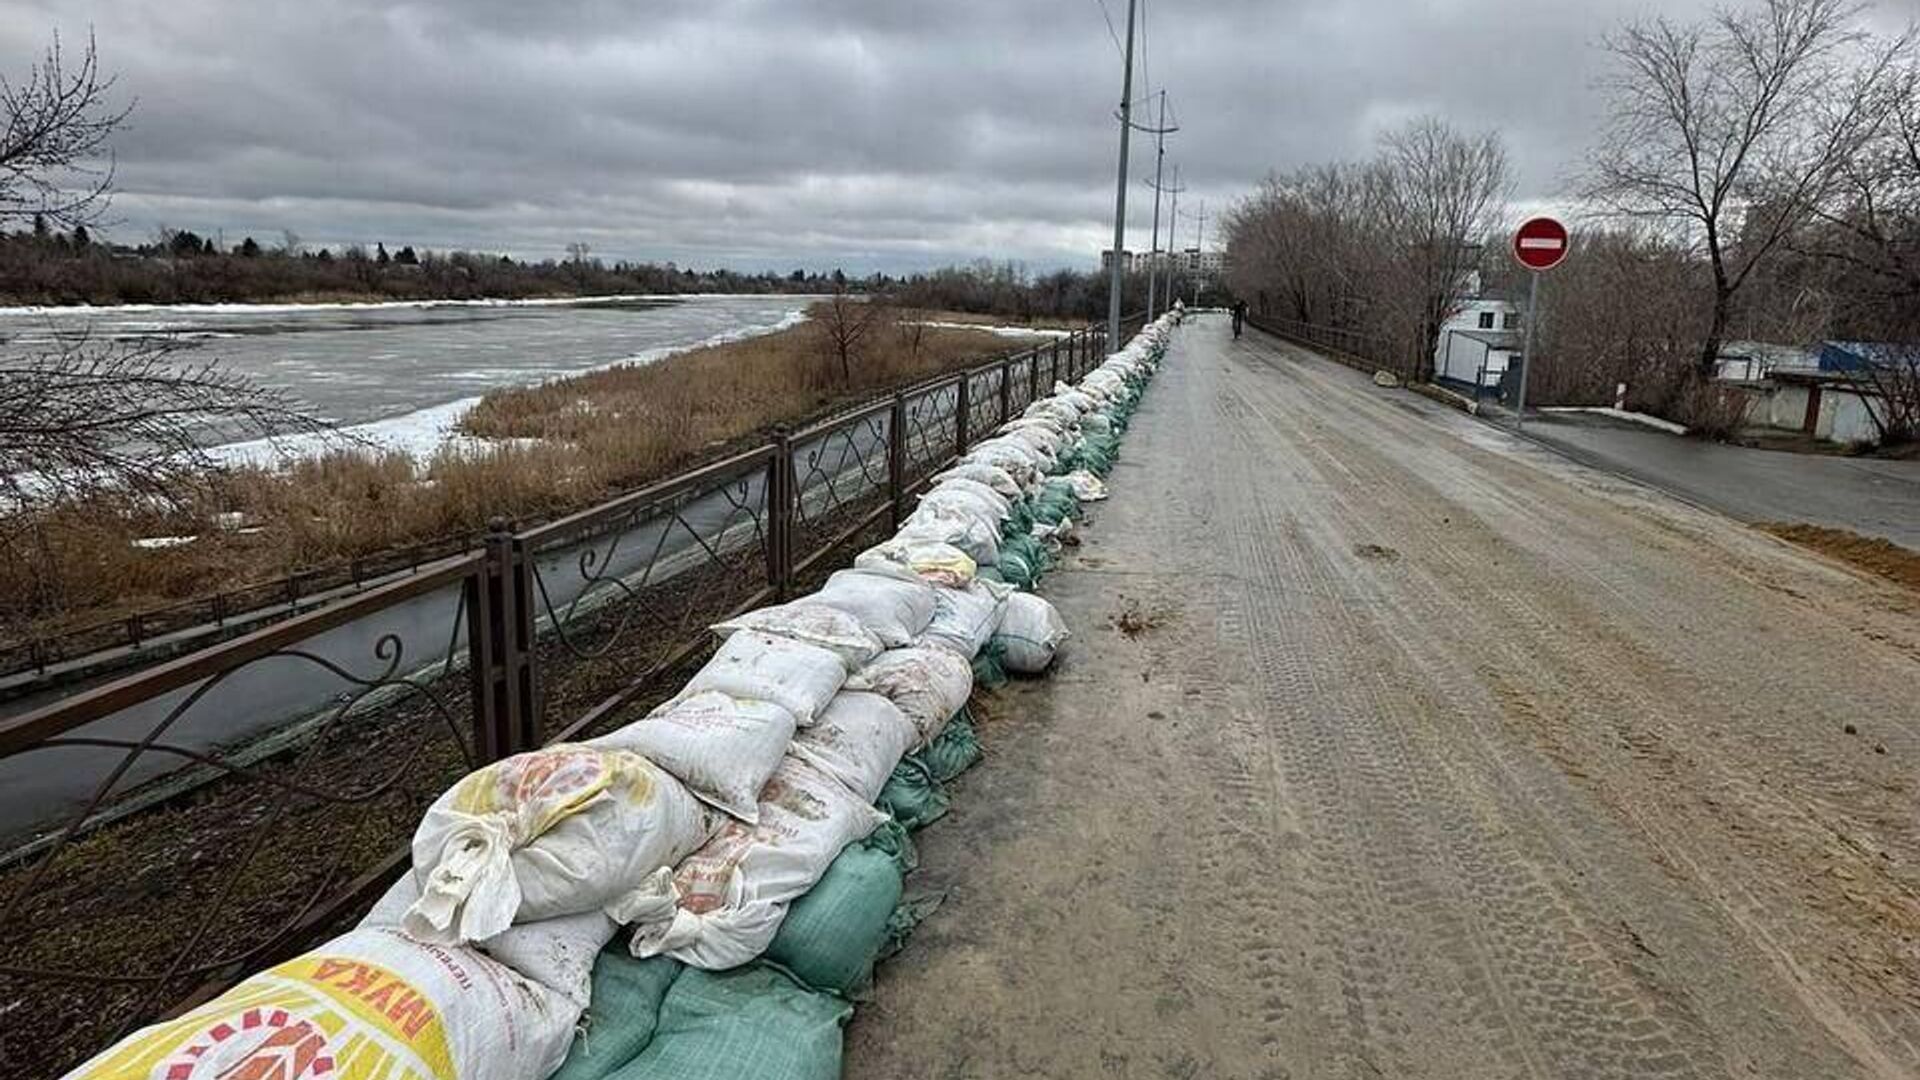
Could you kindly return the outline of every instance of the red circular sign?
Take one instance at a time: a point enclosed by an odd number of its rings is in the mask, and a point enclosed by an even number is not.
[[[1513,252],[1517,262],[1534,271],[1545,271],[1557,266],[1566,256],[1570,246],[1570,237],[1567,228],[1558,220],[1548,217],[1536,217],[1522,224],[1513,237]]]

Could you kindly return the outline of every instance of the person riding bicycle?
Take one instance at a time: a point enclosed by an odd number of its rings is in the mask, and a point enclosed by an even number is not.
[[[1234,339],[1238,339],[1241,335],[1247,312],[1247,306],[1244,300],[1236,300],[1231,307],[1232,331]]]

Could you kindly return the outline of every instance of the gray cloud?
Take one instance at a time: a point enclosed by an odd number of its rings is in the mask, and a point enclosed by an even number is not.
[[[907,269],[978,257],[1019,258],[1038,266],[1091,265],[1110,234],[1119,61],[1095,0],[837,0],[551,0],[326,0],[0,0],[0,70],[19,72],[56,27],[71,39],[94,26],[105,63],[139,101],[132,125],[120,136],[116,234],[131,239],[161,224],[269,238],[290,227],[313,243],[385,242],[556,256],[575,238],[604,255],[709,264]],[[1507,133],[1523,200],[1550,200],[1588,141],[1601,58],[1593,45],[1609,26],[1647,7],[1639,0],[1163,0],[1150,4],[1145,62],[1156,87],[1164,83],[1183,127],[1168,149],[1191,189],[1182,205],[1220,211],[1269,169],[1364,153],[1379,130],[1427,110]],[[1152,194],[1136,183],[1130,193],[1133,246],[1144,246]],[[1706,0],[1661,0],[1659,11],[1684,15]],[[1135,176],[1151,172],[1151,149],[1136,139]]]

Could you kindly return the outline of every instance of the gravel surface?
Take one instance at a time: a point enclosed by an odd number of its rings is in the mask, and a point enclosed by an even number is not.
[[[848,1034],[848,1077],[1792,1077],[1920,1076],[1920,823],[1914,787],[1920,752],[1920,594],[1853,572],[1737,523],[1611,477],[1255,333],[1232,343],[1220,317],[1181,330],[1077,554],[1043,586],[1077,632],[1054,678],[1010,689],[983,730],[988,761],[958,783],[954,813],[922,834],[919,887],[948,887],[949,899],[883,973]]]

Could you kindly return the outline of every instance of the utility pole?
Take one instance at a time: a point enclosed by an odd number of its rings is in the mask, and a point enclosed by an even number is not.
[[[1156,130],[1156,167],[1153,185],[1155,196],[1149,268],[1149,291],[1147,307],[1147,318],[1150,323],[1157,313],[1157,287],[1159,263],[1159,231],[1161,190],[1164,160],[1164,142],[1166,130],[1166,93],[1163,88],[1159,93],[1159,118]],[[1170,248],[1172,234],[1174,230],[1170,228]]]
[[[1124,50],[1123,90],[1120,117],[1121,128],[1109,302],[1107,352],[1118,350],[1124,343],[1120,340],[1123,276],[1122,264],[1125,248],[1125,207],[1129,166],[1129,151],[1131,128],[1133,57],[1137,0],[1128,0],[1127,32]]]
[[[1174,171],[1174,183],[1171,189],[1172,199],[1169,222],[1167,284],[1168,307],[1171,308],[1175,285],[1175,280],[1178,264],[1171,261],[1173,256],[1174,240],[1178,217],[1178,195],[1183,189],[1179,183],[1180,167],[1176,165]]]
[[[1196,244],[1195,250],[1198,257],[1204,260],[1204,228],[1206,217],[1206,202],[1202,199],[1197,217]],[[1192,303],[1197,307],[1201,284],[1201,275],[1196,274],[1194,278]]]
[[[1179,167],[1175,166],[1175,183],[1171,186],[1164,185],[1157,180],[1151,185],[1156,192],[1156,220],[1158,216],[1158,198],[1161,193],[1174,194],[1174,211],[1177,215],[1177,193],[1185,189],[1178,184]],[[1172,304],[1173,294],[1172,266],[1170,262],[1169,266],[1166,298],[1168,307]],[[1169,233],[1169,248],[1173,248],[1173,237],[1177,227],[1177,217],[1171,215]],[[1157,265],[1150,264],[1150,275],[1157,272]],[[1172,128],[1165,128],[1168,132],[1178,130],[1177,126]],[[1156,228],[1156,254],[1157,252],[1157,226]],[[1149,311],[1150,317],[1155,312]]]

